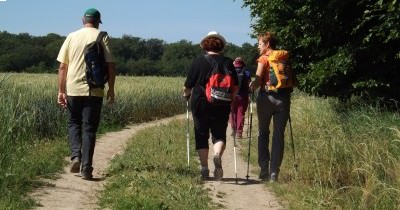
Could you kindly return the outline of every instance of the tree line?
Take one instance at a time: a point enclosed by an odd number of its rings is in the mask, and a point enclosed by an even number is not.
[[[310,0],[304,1],[260,0],[243,0],[243,6],[249,8],[253,22],[253,37],[262,32],[267,31],[274,32],[280,41],[277,47],[291,51],[293,67],[299,78],[299,89],[310,94],[320,96],[333,96],[345,101],[354,96],[373,99],[378,97],[387,101],[400,100],[400,1],[392,0],[375,0],[369,1],[361,0],[338,0],[326,1]],[[174,43],[168,43],[159,39],[144,39],[124,34],[121,38],[112,38],[111,47],[116,60],[118,73],[124,75],[151,75],[184,76],[190,65],[193,58],[202,54],[199,45],[186,40],[182,40]],[[13,34],[3,31],[0,35],[0,71],[29,72],[54,72],[57,68],[56,58],[59,49],[65,37],[55,34],[49,34],[45,36],[33,37],[26,33],[18,34]],[[248,67],[254,74],[258,53],[255,39],[253,44],[246,43],[241,46],[228,43],[225,50],[225,55],[232,58],[239,56],[243,57]]]
[[[111,38],[110,46],[117,65],[117,73],[120,75],[150,75],[173,76],[184,76],[190,67],[192,60],[203,53],[199,45],[186,40],[181,40],[174,43],[167,43],[160,39],[145,39],[128,35],[124,35],[120,38]],[[56,59],[59,50],[66,37],[51,33],[44,36],[32,36],[27,33],[13,34],[4,31],[0,33],[0,72],[27,72],[34,73],[53,72],[57,71],[59,65]],[[258,53],[257,49],[254,44],[244,43],[241,47],[228,42],[224,54],[234,59],[237,55],[243,57],[249,68],[254,70]]]

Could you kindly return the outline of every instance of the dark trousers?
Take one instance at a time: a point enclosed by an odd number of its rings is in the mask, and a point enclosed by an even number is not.
[[[82,167],[82,171],[91,171],[94,169],[92,167],[93,157],[96,139],[96,133],[99,125],[103,97],[83,96],[68,96],[68,112],[69,116],[68,121],[68,133],[71,152],[71,160],[77,157],[81,159]]]
[[[289,118],[290,108],[290,94],[283,94],[260,92],[260,93],[257,99],[257,112],[259,125],[258,148],[258,162],[260,167],[263,168],[267,167],[270,163],[270,173],[278,173],[282,162],[284,151],[284,134],[286,125]],[[270,130],[269,130],[271,119],[273,120],[273,128],[272,139],[271,154],[269,148]]]

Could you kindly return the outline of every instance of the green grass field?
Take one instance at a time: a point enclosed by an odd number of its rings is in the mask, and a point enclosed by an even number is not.
[[[0,74],[0,188],[0,209],[21,209],[28,208],[34,205],[34,201],[25,197],[26,193],[43,184],[39,181],[41,177],[51,178],[62,169],[65,163],[64,158],[70,154],[67,143],[66,112],[58,107],[56,103],[57,91],[57,74]],[[104,105],[99,133],[120,128],[130,123],[138,123],[185,112],[185,103],[180,94],[184,78],[152,77],[118,77],[116,84],[116,103],[111,106]]]
[[[332,99],[324,99],[308,96],[296,91],[293,96],[291,112],[296,159],[294,163],[290,133],[287,127],[284,161],[281,170],[279,183],[266,183],[286,205],[290,209],[397,209],[400,204],[399,178],[400,136],[400,114],[383,110],[379,104],[361,104],[357,103],[344,105]],[[176,186],[180,186],[184,195],[190,187],[196,189],[200,183],[192,176],[199,172],[197,168],[191,168],[190,172],[184,172],[184,156],[182,148],[184,138],[182,130],[184,122],[175,122],[168,126],[164,126],[159,129],[150,129],[141,133],[133,139],[131,144],[124,155],[114,160],[110,168],[110,174],[112,178],[101,195],[101,206],[114,209],[135,208],[164,209],[174,209],[178,202],[186,204],[186,199],[191,200],[195,206],[186,209],[199,209],[216,208],[211,204],[201,207],[195,205],[197,196],[202,201],[203,197],[199,195],[176,198],[170,194],[176,191]],[[251,151],[251,160],[253,170],[258,173],[256,160],[257,116],[253,114],[253,139]],[[247,148],[249,142],[241,141],[241,147]],[[166,184],[170,188],[160,190],[160,185]],[[160,143],[159,136],[165,136],[166,141]],[[247,151],[242,156],[247,159]],[[160,154],[160,159],[153,154]],[[297,163],[297,170],[293,167]],[[161,165],[160,160],[165,160]]]
[[[286,204],[289,209],[397,209],[400,205],[400,113],[389,112],[377,104],[355,103],[344,105],[332,99],[323,99],[294,92],[291,111],[295,150],[298,167],[296,172],[294,165],[290,138],[287,131],[284,161],[281,169],[280,182],[271,184],[267,183]],[[66,116],[64,111],[59,109],[56,104],[57,87],[55,74],[0,74],[0,209],[26,209],[35,205],[34,201],[26,198],[26,193],[38,186],[45,184],[39,181],[42,177],[53,178],[56,172],[60,171],[65,163],[63,158],[68,155],[68,147],[66,141]],[[189,207],[193,209],[214,209],[201,187],[196,166],[185,169],[186,159],[181,148],[184,143],[183,121],[176,121],[171,124],[142,131],[135,136],[124,154],[114,159],[109,169],[109,181],[100,196],[100,206],[115,209],[138,208],[151,209],[171,209]],[[183,78],[138,77],[117,77],[117,103],[104,109],[101,132],[118,129],[127,124],[141,122],[185,112],[185,104],[180,95]],[[257,121],[254,113],[253,138],[251,157],[252,168],[256,169]],[[197,158],[192,150],[193,162]],[[168,185],[168,190],[159,187]],[[162,163],[157,159],[168,160]],[[165,136],[161,142],[160,136]]]
[[[211,209],[210,200],[207,196],[207,192],[202,188],[198,170],[197,156],[195,156],[194,145],[190,146],[194,150],[189,153],[192,154],[190,162],[192,163],[190,169],[187,167],[186,140],[185,131],[186,121],[176,120],[171,123],[155,127],[138,132],[131,140],[127,147],[126,152],[113,160],[108,171],[109,177],[106,185],[100,196],[100,205],[105,208],[114,209],[189,209],[193,210],[198,209]]]
[[[400,124],[399,112],[395,113],[384,110],[379,104],[368,104],[361,102],[345,105],[332,99],[323,99],[304,95],[300,93],[295,93],[293,98],[291,111],[295,149],[298,167],[296,172],[294,165],[290,138],[288,128],[286,134],[286,144],[284,162],[281,170],[282,184],[272,185],[275,192],[289,203],[289,209],[397,209],[400,205]]]

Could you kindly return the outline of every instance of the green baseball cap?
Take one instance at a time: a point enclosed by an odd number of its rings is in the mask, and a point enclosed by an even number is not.
[[[87,20],[93,19],[95,20],[99,20],[99,23],[102,23],[101,19],[101,15],[99,11],[97,9],[93,8],[90,8],[85,11],[84,16],[86,19]]]

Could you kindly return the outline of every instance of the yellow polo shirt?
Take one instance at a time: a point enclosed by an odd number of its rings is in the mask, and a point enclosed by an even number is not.
[[[69,34],[63,44],[58,54],[57,61],[68,65],[68,69],[66,79],[66,94],[69,96],[90,96],[88,95],[103,97],[104,95],[104,90],[100,88],[92,89],[90,94],[89,86],[86,80],[86,65],[84,59],[84,54],[83,52],[86,45],[96,40],[100,32],[97,28],[85,27],[81,29],[76,31]],[[107,34],[103,39],[104,49],[105,58],[106,62],[113,62],[113,58],[109,46],[109,38]]]

